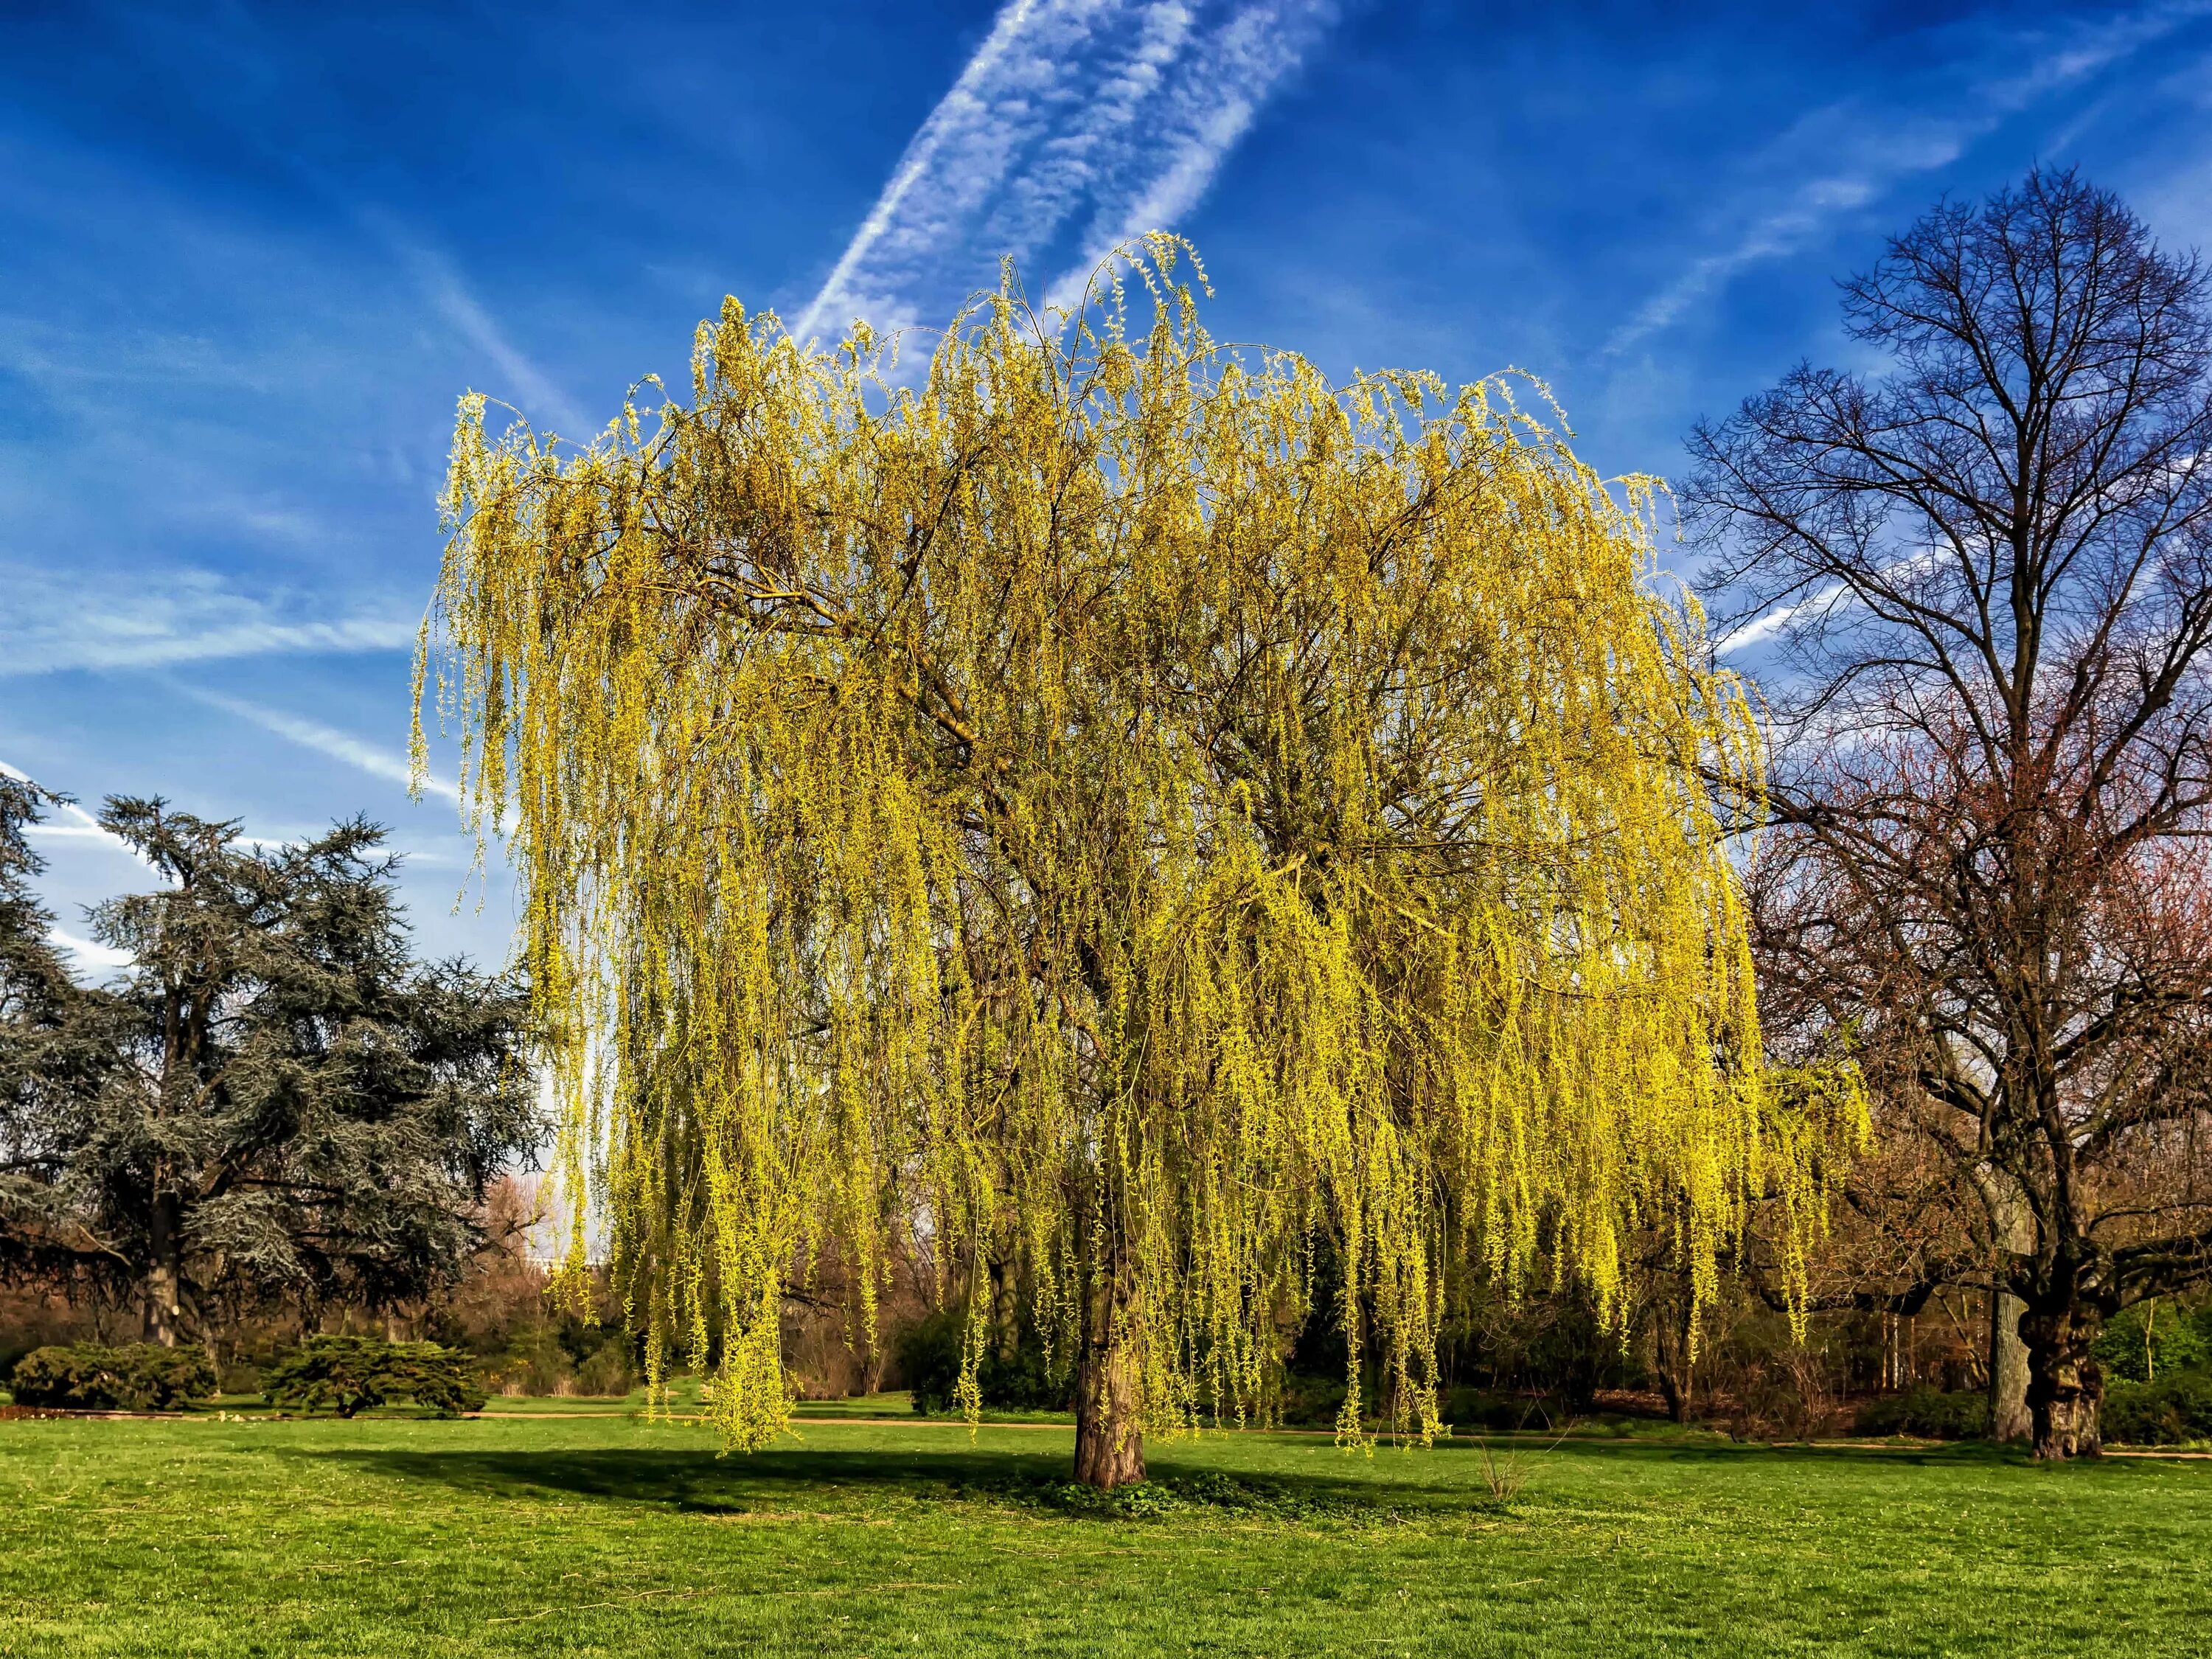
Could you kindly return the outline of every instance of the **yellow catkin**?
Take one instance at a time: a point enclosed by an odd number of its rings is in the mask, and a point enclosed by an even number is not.
[[[1355,1373],[1381,1378],[1394,1427],[1430,1434],[1443,1285],[1462,1262],[1518,1283],[1541,1258],[1568,1266],[1617,1321],[1635,1232],[1671,1228],[1703,1297],[1759,1196],[1781,1194],[1793,1284],[1821,1219],[1823,1172],[1864,1109],[1847,1091],[1771,1092],[1762,1066],[1741,902],[1711,781],[1756,791],[1759,741],[1740,687],[1709,665],[1698,613],[1653,592],[1644,487],[1613,495],[1498,381],[1452,392],[1429,375],[1370,374],[1337,388],[1297,356],[1218,348],[1159,237],[1130,253],[1152,300],[1139,335],[1118,270],[1076,318],[1032,315],[1009,283],[954,322],[915,387],[898,386],[865,328],[834,352],[806,348],[732,301],[698,333],[690,403],[623,414],[587,449],[487,434],[483,399],[463,400],[445,503],[451,537],[423,654],[462,738],[474,821],[511,838],[529,970],[567,1122],[559,1151],[582,1251],[587,1193],[604,1200],[617,1270],[658,1381],[676,1346],[712,1376],[712,1412],[732,1445],[760,1445],[787,1420],[777,1328],[784,1289],[832,1241],[871,1289],[901,1239],[940,1262],[1017,1261],[1064,1354],[1086,1252],[1117,1255],[1148,1427],[1267,1414],[1282,1344],[1309,1310],[1317,1252],[1328,1259]]]

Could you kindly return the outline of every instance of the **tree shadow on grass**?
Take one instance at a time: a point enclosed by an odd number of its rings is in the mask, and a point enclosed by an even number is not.
[[[708,1516],[788,1514],[795,1506],[865,1513],[888,1499],[924,1503],[974,1503],[1089,1518],[1133,1519],[1209,1512],[1256,1520],[1371,1523],[1401,1520],[1411,1511],[1467,1510],[1483,1507],[1476,1495],[1458,1486],[1424,1486],[1300,1474],[1261,1476],[1162,1465],[1146,1482],[1105,1494],[1072,1483],[1066,1454],[966,1448],[918,1452],[776,1449],[722,1457],[702,1450],[556,1449],[527,1452],[425,1451],[372,1449],[300,1452],[296,1455],[334,1458],[376,1473],[493,1498],[577,1498]]]
[[[1170,1450],[1155,1459],[1152,1480],[1107,1495],[1073,1484],[1066,1449],[1024,1450],[969,1445],[901,1451],[783,1447],[724,1457],[708,1450],[592,1448],[532,1450],[300,1449],[293,1455],[336,1459],[376,1474],[498,1500],[576,1499],[707,1516],[788,1516],[796,1511],[865,1516],[894,1506],[959,1504],[1081,1518],[1131,1521],[1182,1516],[1352,1527],[1499,1514],[1512,1508],[1512,1491],[1488,1490],[1465,1459],[1479,1444],[1474,1437],[1438,1442],[1434,1480],[1365,1478],[1356,1464],[1341,1475],[1303,1471],[1261,1474],[1185,1466]],[[1553,1457],[1631,1464],[1815,1469],[1995,1467],[2024,1462],[2015,1450],[1984,1445],[1778,1445],[1686,1437],[1607,1439],[1492,1436],[1490,1445],[1541,1486],[1543,1465]]]

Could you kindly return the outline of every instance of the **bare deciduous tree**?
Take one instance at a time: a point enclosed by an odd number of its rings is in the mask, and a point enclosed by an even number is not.
[[[2102,1383],[2089,1347],[2103,1321],[2138,1299],[2212,1276],[2212,1184],[2205,1180],[2207,1059],[2212,1059],[2212,928],[2200,844],[2212,795],[2212,286],[2197,258],[2163,252],[2124,204],[2069,173],[2039,173],[1981,204],[1942,204],[1843,289],[1850,334],[1891,359],[1881,378],[1802,366],[1720,425],[1695,430],[1691,520],[1718,550],[1709,592],[1738,641],[1771,637],[1776,756],[1756,897],[1771,1036],[1856,1051],[1889,1133],[1921,1138],[1951,1164],[2000,1287],[2020,1298],[2035,1449],[2045,1458],[2096,1451]]]

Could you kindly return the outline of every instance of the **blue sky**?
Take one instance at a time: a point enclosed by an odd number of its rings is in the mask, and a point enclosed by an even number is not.
[[[1008,252],[1048,290],[1123,234],[1164,225],[1194,239],[1215,277],[1217,334],[1300,349],[1328,368],[1425,366],[1458,380],[1516,366],[1548,380],[1601,470],[1674,472],[1690,422],[1726,410],[1802,356],[1850,363],[1831,287],[1942,192],[1981,193],[2040,161],[2076,164],[2129,197],[2167,242],[2212,246],[2212,5],[1539,6],[1212,0],[499,7],[14,4],[0,10],[0,762],[82,798],[149,792],[278,838],[362,811],[392,825],[422,943],[497,959],[512,916],[499,873],[454,911],[469,857],[450,799],[403,790],[410,653],[440,554],[434,500],[456,396],[480,388],[564,433],[597,428],[642,374],[681,374],[693,324],[728,293],[818,327],[939,319]],[[70,819],[45,839],[63,930],[81,934],[78,905],[144,878],[125,856]]]

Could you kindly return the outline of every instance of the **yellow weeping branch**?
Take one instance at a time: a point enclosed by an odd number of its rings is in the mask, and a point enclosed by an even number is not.
[[[1134,337],[1117,282],[1076,319],[1032,315],[1009,287],[954,323],[916,391],[894,387],[866,330],[830,354],[730,303],[697,335],[691,404],[623,416],[587,451],[487,436],[483,398],[463,400],[446,504],[452,536],[431,623],[442,710],[460,720],[473,813],[510,834],[524,899],[522,942],[570,1119],[562,1155],[572,1192],[603,1192],[635,1316],[716,1370],[712,1407],[732,1444],[757,1445],[786,1419],[777,1327],[783,1285],[830,1240],[878,1270],[902,1231],[946,1261],[1021,1261],[1047,1329],[1127,1354],[1146,1425],[1266,1412],[1280,1343],[1306,1310],[1316,1249],[1334,1261],[1353,1365],[1379,1366],[1401,1428],[1434,1428],[1433,1352],[1447,1269],[1468,1259],[1510,1279],[1556,1251],[1618,1316],[1632,1231],[1671,1228],[1703,1296],[1763,1190],[1788,1197],[1793,1263],[1822,1220],[1820,1168],[1853,1112],[1784,1112],[1765,1092],[1740,896],[1706,777],[1755,790],[1759,744],[1738,686],[1706,665],[1699,617],[1651,594],[1641,488],[1623,506],[1502,388],[1391,374],[1334,388],[1301,358],[1217,348],[1157,237],[1131,260],[1154,298],[1150,328]]]

